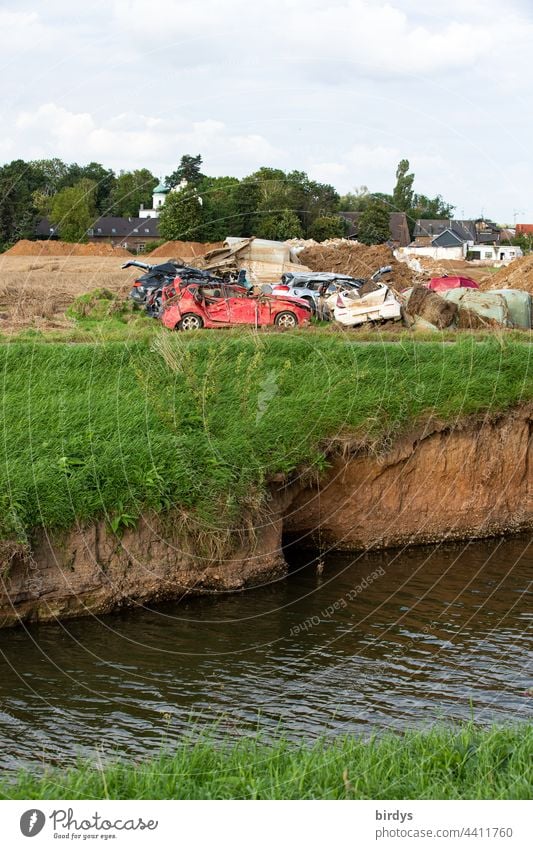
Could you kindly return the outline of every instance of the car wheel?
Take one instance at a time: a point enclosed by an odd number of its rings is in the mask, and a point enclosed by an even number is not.
[[[294,313],[287,311],[285,311],[278,314],[275,319],[275,325],[283,329],[292,329],[296,327],[298,323],[297,319]]]
[[[203,321],[201,317],[193,313],[189,313],[184,315],[180,321],[177,326],[178,329],[183,331],[192,330],[200,330],[203,326]]]

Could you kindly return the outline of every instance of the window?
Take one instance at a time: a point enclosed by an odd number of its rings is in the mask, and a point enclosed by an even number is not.
[[[134,233],[138,233],[138,228],[134,228],[133,231]]]
[[[145,251],[146,246],[145,243],[139,243],[137,247],[138,254],[139,253],[144,253]]]
[[[97,233],[101,234],[102,232],[102,228],[97,228]]]
[[[144,231],[146,234],[150,234],[148,233],[150,232],[148,228],[145,228]]]
[[[116,228],[111,228],[111,231],[114,235],[116,232]]]
[[[485,254],[484,255],[486,259],[491,259],[492,257],[492,252],[485,252]]]

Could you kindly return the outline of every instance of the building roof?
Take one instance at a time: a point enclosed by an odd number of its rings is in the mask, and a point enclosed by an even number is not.
[[[394,212],[390,214],[390,227],[392,240],[400,246],[405,246],[409,244],[410,240],[410,236],[406,213],[404,212]]]
[[[472,220],[436,219],[418,219],[415,225],[414,234],[415,239],[419,236],[427,236],[434,237],[439,235],[446,230],[450,230],[459,236],[462,242],[473,241],[474,243],[477,239],[476,223]]]
[[[155,188],[152,193],[163,193],[165,194],[170,192],[170,188],[166,186],[163,182],[160,182]]]
[[[392,241],[396,243],[400,246],[404,246],[408,245],[410,241],[410,237],[407,219],[405,212],[394,212],[390,214],[389,223]],[[358,233],[358,223],[361,213],[352,211],[339,212],[339,215],[349,223],[348,238],[355,238]]]
[[[447,228],[432,238],[431,245],[434,245],[444,247],[451,247],[463,245],[465,240],[454,230],[450,228]]]
[[[157,218],[144,218],[134,217],[128,218],[113,216],[103,216],[95,220],[88,232],[89,236],[94,238],[103,237],[123,238],[128,237],[150,238],[155,239],[159,238],[159,223]],[[59,235],[60,228],[53,227],[48,219],[44,217],[37,225],[35,229],[35,236],[42,238],[55,237]]]

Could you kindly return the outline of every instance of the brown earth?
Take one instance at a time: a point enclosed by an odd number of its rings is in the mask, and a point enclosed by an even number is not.
[[[528,255],[516,259],[507,266],[501,268],[491,276],[490,280],[485,282],[480,287],[484,289],[493,288],[513,288],[527,291],[533,294],[533,255]]]
[[[331,464],[319,487],[302,479],[272,483],[268,515],[256,517],[254,538],[236,548],[231,558],[205,560],[194,554],[195,546],[176,530],[177,524],[147,514],[136,529],[127,529],[121,539],[111,534],[103,522],[62,534],[38,533],[29,552],[23,552],[16,545],[3,551],[3,585],[0,594],[0,624],[7,626],[23,620],[40,621],[107,612],[124,606],[192,595],[235,591],[279,579],[287,571],[281,549],[282,531],[299,544],[359,550],[489,536],[533,527],[533,478],[532,407],[524,407],[499,416],[469,419],[449,427],[433,421],[400,438],[391,446],[369,445],[352,439],[336,440],[328,446]]]
[[[494,272],[491,266],[480,266],[474,265],[464,260],[435,260],[429,257],[416,257],[428,278],[444,276],[462,276],[469,277],[475,281],[482,288],[492,288],[492,282],[494,278]]]
[[[68,327],[73,324],[65,316],[65,310],[77,296],[98,288],[106,288],[114,293],[126,295],[138,273],[135,269],[121,270],[122,257],[27,257],[2,254],[0,258],[0,332],[11,332],[27,327],[42,329]]]
[[[35,241],[25,240],[20,240],[15,245],[5,252],[4,256],[69,256],[78,257],[82,256],[119,257],[132,257],[131,253],[123,248],[114,248],[108,243],[97,244],[93,243],[81,244],[50,240]]]
[[[392,265],[393,271],[386,279],[398,289],[403,289],[411,286],[416,275],[405,263],[400,263],[395,259],[391,250],[385,245],[367,246],[359,243],[346,240],[339,240],[307,247],[299,253],[298,260],[314,271],[331,272],[366,278],[372,275],[381,265]]]
[[[191,259],[203,256],[207,252],[216,248],[222,247],[223,242],[208,243],[179,241],[168,241],[158,247],[147,256],[151,257]]]

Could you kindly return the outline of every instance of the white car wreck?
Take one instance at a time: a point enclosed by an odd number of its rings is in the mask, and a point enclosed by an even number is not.
[[[346,326],[356,326],[367,322],[396,321],[401,319],[401,303],[391,289],[384,284],[375,282],[371,284],[372,290],[368,291],[366,285],[359,289],[352,289],[343,291],[331,296],[328,300],[328,306],[333,313],[335,320]]]

